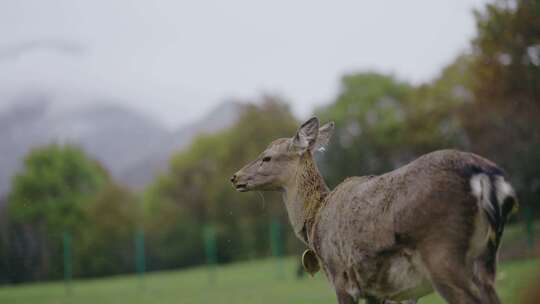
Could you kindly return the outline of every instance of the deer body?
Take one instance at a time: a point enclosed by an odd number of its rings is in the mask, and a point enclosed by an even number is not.
[[[494,287],[496,256],[506,218],[516,202],[514,192],[504,178],[503,172],[493,163],[477,155],[451,150],[438,151],[425,155],[405,166],[391,172],[378,176],[348,178],[330,192],[326,186],[313,160],[312,153],[319,144],[326,144],[333,125],[319,129],[318,120],[312,119],[304,124],[293,139],[276,141],[260,156],[261,163],[251,163],[233,176],[232,181],[240,192],[255,189],[282,191],[290,220],[296,234],[315,254],[319,263],[335,289],[339,303],[355,303],[361,298],[367,298],[369,303],[381,303],[385,300],[399,301],[416,300],[436,289],[449,303],[499,303]],[[310,138],[314,127],[318,132]],[[271,167],[268,158],[275,159]]]

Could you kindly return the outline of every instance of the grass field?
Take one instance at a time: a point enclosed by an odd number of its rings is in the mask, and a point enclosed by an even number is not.
[[[179,271],[171,271],[148,274],[141,280],[135,276],[122,276],[104,279],[88,280],[80,280],[72,283],[69,295],[62,282],[23,285],[14,287],[6,286],[0,288],[0,303],[56,304],[73,303],[82,304],[86,303],[115,304],[158,303],[162,304],[173,303],[214,303],[261,304],[292,303],[297,304],[336,303],[333,292],[323,275],[317,274],[314,278],[308,277],[298,280],[294,277],[296,258],[288,258],[281,261],[270,259],[236,264],[218,267],[212,273],[205,267]],[[540,270],[540,260],[506,262],[501,266],[497,286],[505,304],[520,303],[518,296],[523,288],[528,285],[535,272]],[[438,296],[432,295],[422,299],[419,303],[444,303]]]

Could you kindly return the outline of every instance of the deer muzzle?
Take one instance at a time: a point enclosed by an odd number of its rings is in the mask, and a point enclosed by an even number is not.
[[[240,192],[245,192],[249,190],[247,182],[243,182],[239,177],[239,174],[237,173],[232,176],[231,175],[230,181],[235,189]]]

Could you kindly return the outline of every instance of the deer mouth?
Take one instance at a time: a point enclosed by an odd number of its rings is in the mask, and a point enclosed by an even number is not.
[[[235,187],[236,190],[240,192],[246,192],[248,191],[247,184],[236,184]]]

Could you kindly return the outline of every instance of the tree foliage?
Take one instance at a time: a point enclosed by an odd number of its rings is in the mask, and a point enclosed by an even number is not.
[[[268,223],[271,217],[286,218],[280,200],[273,195],[265,194],[238,195],[228,181],[230,176],[244,165],[256,157],[274,139],[293,135],[296,128],[296,123],[287,106],[277,98],[266,96],[257,104],[247,105],[239,121],[231,128],[215,134],[202,136],[195,141],[188,150],[177,154],[172,158],[170,171],[159,179],[146,194],[146,220],[149,236],[150,248],[161,248],[166,244],[170,244],[167,251],[152,251],[151,259],[155,266],[173,265],[177,266],[204,262],[204,254],[201,236],[205,225],[212,224],[217,230],[219,261],[223,262],[268,254]]]
[[[540,114],[540,1],[508,0],[488,4],[484,10],[476,12],[478,35],[474,40],[471,69],[474,100],[467,109],[463,118],[473,149],[495,160],[508,170],[518,187],[520,197],[525,204],[536,205],[531,203],[540,199],[540,167],[535,165],[540,162],[540,125],[538,121]]]
[[[135,264],[134,257],[134,235],[141,222],[141,207],[137,198],[126,189],[110,181],[101,188],[83,208],[84,217],[74,233],[73,249],[74,263],[74,271],[77,276],[85,277],[118,274],[132,272]]]
[[[8,236],[17,246],[12,246],[14,259],[10,264],[12,274],[18,279],[32,279],[56,277],[60,276],[62,269],[61,241],[63,232],[67,231],[72,232],[76,230],[84,219],[84,207],[92,197],[108,180],[108,175],[96,162],[87,158],[82,150],[74,146],[53,144],[31,151],[25,159],[23,170],[14,177],[11,191],[8,197],[8,211],[10,222],[10,230]],[[19,277],[21,273],[25,273],[27,277]]]
[[[15,222],[31,223],[41,225],[50,233],[58,233],[75,228],[83,216],[83,206],[100,187],[107,181],[108,177],[106,173],[95,161],[88,159],[82,150],[76,147],[53,144],[45,147],[34,150],[25,158],[23,171],[14,177],[11,191],[8,198],[9,202],[8,211]]]
[[[342,78],[340,91],[337,98],[330,105],[318,109],[317,114],[325,120],[335,120],[337,128],[331,144],[324,155],[323,170],[333,186],[348,176],[383,173],[399,166],[422,154],[441,147],[457,145],[460,140],[459,124],[456,118],[457,108],[463,103],[454,92],[461,85],[458,80],[462,74],[460,68],[464,59],[461,58],[445,70],[439,78],[432,83],[416,87],[396,79],[392,76],[374,73],[360,73],[348,75]]]

